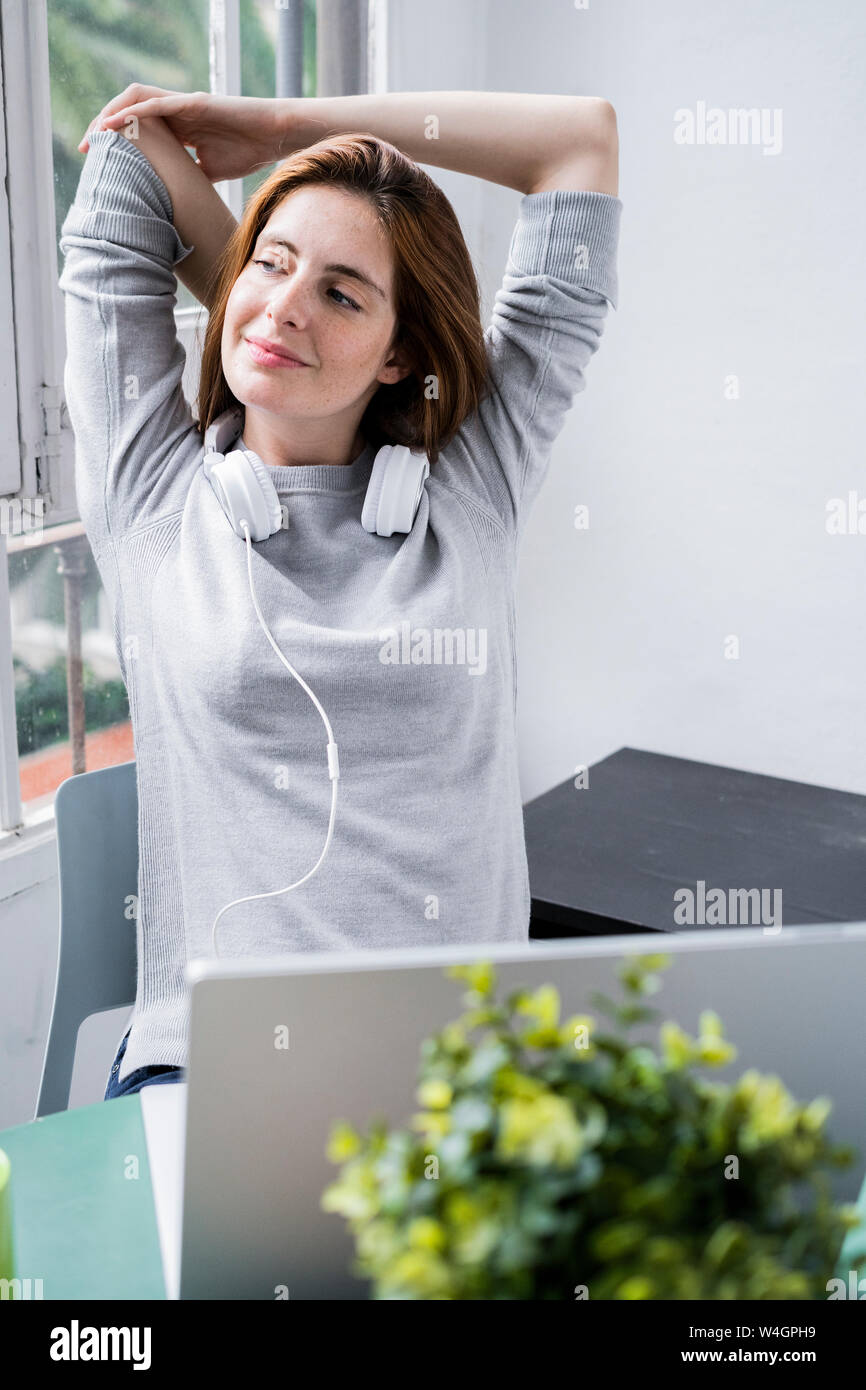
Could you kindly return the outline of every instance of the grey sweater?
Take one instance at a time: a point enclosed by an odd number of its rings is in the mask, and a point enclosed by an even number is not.
[[[252,549],[256,599],[279,647],[324,704],[339,748],[340,776],[333,840],[318,872],[295,891],[234,906],[219,919],[220,957],[439,943],[528,942],[530,900],[516,746],[515,595],[517,552],[526,518],[545,476],[552,447],[602,334],[608,303],[617,306],[616,252],[622,203],[608,194],[562,190],[523,196],[486,340],[495,389],[441,455],[427,479],[411,534],[384,538],[364,531],[359,517],[375,457],[371,446],[347,466],[281,466],[270,469],[283,506],[284,528]],[[113,613],[118,656],[130,702],[138,787],[137,996],[121,1079],[143,1064],[187,1064],[189,1002],[183,974],[187,959],[212,954],[211,930],[218,911],[235,898],[285,887],[313,868],[325,844],[331,800],[324,725],[311,700],[279,660],[258,623],[248,587],[246,542],[235,535],[201,467],[204,445],[181,385],[185,354],[175,335],[176,263],[192,251],[179,238],[167,189],[139,148],[115,131],[93,132],[76,195],[61,234],[67,342],[65,393],[76,442],[76,488],[80,513]],[[127,926],[128,904],[117,902],[118,927]]]

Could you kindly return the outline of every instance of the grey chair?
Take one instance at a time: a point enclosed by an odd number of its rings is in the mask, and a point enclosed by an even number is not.
[[[67,778],[58,788],[55,799],[60,908],[60,936],[54,1000],[36,1110],[36,1118],[68,1108],[75,1051],[80,1024],[91,1015],[134,1003],[136,987],[136,913],[129,908],[137,902],[138,868],[138,802],[135,760]]]

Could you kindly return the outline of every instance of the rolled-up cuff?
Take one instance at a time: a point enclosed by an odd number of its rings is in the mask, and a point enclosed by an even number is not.
[[[521,199],[519,217],[510,243],[507,269],[522,275],[545,274],[583,286],[603,295],[616,309],[618,300],[617,252],[622,205],[619,197],[594,191],[557,189],[524,195]]]
[[[61,238],[70,235],[109,241],[159,257],[170,265],[175,265],[195,249],[183,243],[173,222],[173,208],[168,191],[153,166],[138,146],[117,131],[103,130],[90,133],[88,150],[75,198],[61,229]]]

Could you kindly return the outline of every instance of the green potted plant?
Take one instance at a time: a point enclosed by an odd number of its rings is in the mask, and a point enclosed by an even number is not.
[[[463,1016],[423,1043],[417,1095],[422,1108],[406,1128],[392,1130],[378,1117],[364,1137],[343,1119],[332,1126],[327,1153],[341,1171],[322,1196],[322,1207],[346,1218],[355,1240],[354,1273],[370,1280],[376,1299],[822,1299],[845,1233],[859,1222],[855,1206],[834,1204],[825,1169],[850,1165],[852,1150],[832,1145],[825,1131],[829,1100],[798,1104],[777,1077],[750,1070],[730,1085],[702,1076],[698,1068],[724,1065],[737,1055],[714,1012],[702,1013],[697,1039],[670,1021],[660,1026],[658,1049],[628,1041],[629,1028],[660,1016],[644,1002],[658,987],[669,956],[631,957],[620,971],[624,1004],[594,993],[591,1004],[614,1020],[614,1029],[601,1033],[591,1015],[560,1020],[559,992],[551,985],[495,1000],[496,976],[490,963],[451,967],[447,973],[468,985]]]

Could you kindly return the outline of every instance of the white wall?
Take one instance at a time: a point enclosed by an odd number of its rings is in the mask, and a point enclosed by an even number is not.
[[[550,473],[528,524],[521,556],[519,607],[521,786],[527,800],[624,745],[866,793],[866,736],[864,732],[866,535],[827,535],[826,502],[858,488],[866,512],[866,470],[863,463],[863,339],[864,89],[855,58],[864,48],[866,10],[853,0],[822,7],[798,0],[755,6],[748,0],[698,6],[691,0],[591,0],[587,11],[561,0],[474,0],[472,6],[393,0],[391,89],[481,88],[605,96],[618,111],[623,211],[619,257],[620,301],[555,450]],[[488,308],[502,273],[520,194],[427,167],[453,200],[483,278]],[[782,152],[769,156],[757,145],[676,145],[674,111],[706,107],[782,109]],[[590,506],[590,530],[573,529],[576,504]],[[739,660],[724,659],[727,635],[739,638]],[[739,400],[723,395],[728,375],[739,378]]]

